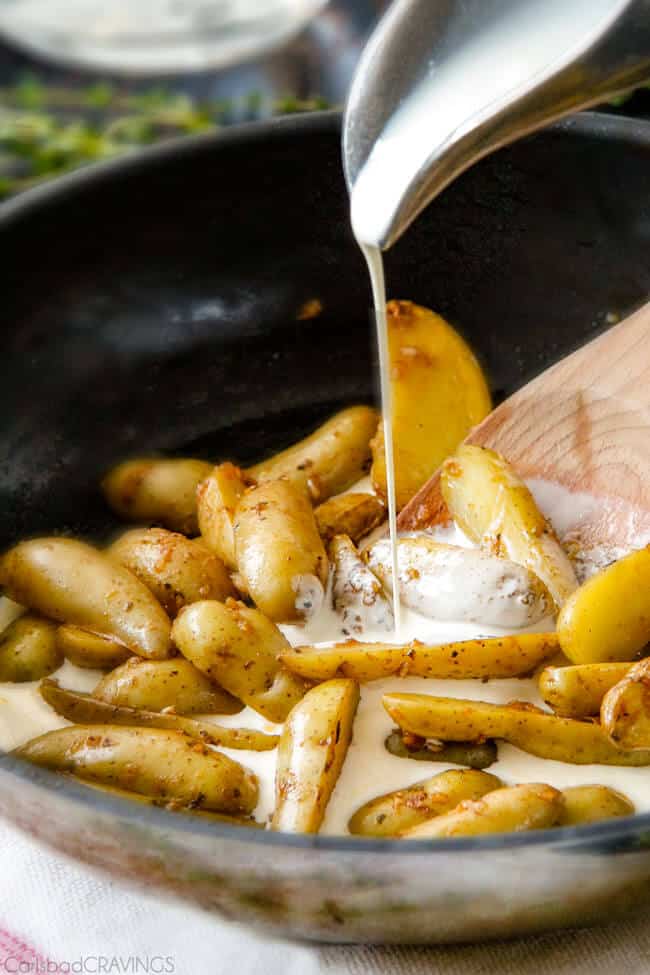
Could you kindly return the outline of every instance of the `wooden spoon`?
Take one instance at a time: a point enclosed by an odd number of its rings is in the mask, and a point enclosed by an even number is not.
[[[650,303],[621,323],[545,371],[501,404],[468,436],[466,442],[492,448],[502,453],[524,479],[539,478],[559,484],[573,492],[586,492],[601,502],[579,522],[578,535],[581,546],[638,546],[639,539],[650,534]],[[420,529],[450,520],[440,489],[438,474],[434,474],[400,513],[397,527],[402,530]]]

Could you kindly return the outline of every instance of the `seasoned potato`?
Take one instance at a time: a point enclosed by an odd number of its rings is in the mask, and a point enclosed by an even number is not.
[[[364,493],[349,493],[332,498],[315,508],[316,521],[320,534],[326,543],[338,535],[346,535],[356,544],[387,518],[386,507],[376,495]]]
[[[481,551],[441,543],[424,534],[418,536],[398,538],[397,545],[400,601],[407,606],[433,619],[477,622],[515,628],[531,625],[544,617],[550,608],[545,589],[536,577],[522,565]],[[392,588],[392,563],[389,539],[380,539],[364,553],[369,567],[389,592]]]
[[[331,795],[340,773],[352,735],[352,727],[359,699],[359,689],[354,681],[342,679],[327,682],[311,689],[293,709],[287,720],[280,739],[276,777],[276,803],[271,828],[279,831],[303,833],[317,833],[320,827]]]
[[[198,525],[202,539],[205,545],[218,556],[229,569],[237,570],[233,524],[236,507],[246,488],[253,485],[254,481],[232,463],[226,462],[216,466],[199,485],[197,491],[197,509]]]
[[[488,740],[481,742],[442,742],[430,739],[429,740],[394,729],[386,738],[384,744],[387,751],[397,757],[423,761],[465,766],[475,769],[486,769],[497,760],[497,749],[494,741]]]
[[[557,629],[562,650],[573,663],[580,664],[613,661],[632,661],[650,640],[650,548],[643,548],[613,563],[586,581],[567,601],[558,618]]]
[[[65,624],[58,627],[56,637],[60,652],[72,663],[81,668],[88,669],[110,670],[131,659],[131,652],[128,648],[112,639],[92,633],[70,624]]]
[[[600,713],[602,726],[615,744],[622,748],[631,749],[650,749],[650,658],[646,658],[631,667],[626,675],[606,693],[603,699]]]
[[[543,700],[559,715],[580,719],[599,714],[603,698],[608,690],[624,678],[630,669],[630,663],[599,663],[570,666],[549,666],[542,670],[538,677],[538,687]]]
[[[345,409],[336,414],[309,436],[286,450],[249,469],[246,473],[256,480],[269,480],[285,476],[291,479],[297,478],[298,487],[303,485],[305,476],[314,501],[321,502],[334,495],[344,491],[355,483],[367,472],[370,460],[370,441],[377,427],[378,413],[368,406],[353,406]]]
[[[274,622],[292,622],[312,614],[322,602],[328,575],[328,560],[316,524],[313,511],[305,491],[288,480],[266,481],[245,493],[237,506],[234,524],[235,544],[238,568],[248,592],[259,609]]]
[[[56,625],[31,613],[27,613],[12,622],[0,635],[0,682],[22,683],[39,680],[55,671],[63,663],[63,657],[58,648],[56,638]]]
[[[180,652],[203,673],[271,721],[281,723],[305,693],[307,685],[301,679],[282,667],[278,656],[291,647],[278,628],[260,612],[230,599],[226,604],[210,601],[195,603],[181,611],[173,626],[173,639]]]
[[[336,676],[350,677],[362,683],[394,675],[436,678],[480,679],[517,677],[531,672],[540,661],[557,651],[557,639],[554,633],[530,633],[517,636],[482,638],[429,646],[416,641],[403,645],[376,643],[364,643],[354,640],[322,647],[298,647],[281,652],[281,661],[293,672],[309,680],[328,680]]]
[[[455,809],[461,801],[479,799],[488,792],[499,788],[504,784],[495,776],[484,772],[472,770],[449,770],[437,774],[410,787],[380,796],[364,804],[348,821],[349,833],[377,837],[393,837],[427,820]]]
[[[257,804],[258,790],[256,777],[237,762],[180,732],[149,728],[122,727],[109,725],[73,725],[41,736],[16,749],[13,754],[35,764],[55,771],[70,772],[79,777],[186,806],[234,814],[251,813]]]
[[[333,565],[333,576],[332,595],[334,608],[341,618],[342,629],[345,634],[362,633],[365,628],[370,627],[375,629],[392,631],[394,627],[394,618],[392,606],[386,597],[379,581],[363,561],[349,537],[340,534],[332,540],[329,547],[329,555]]]
[[[172,708],[177,714],[233,714],[239,712],[243,706],[241,702],[210,680],[187,660],[179,657],[163,661],[148,661],[135,656],[102,678],[93,692],[93,696],[112,705],[155,711],[161,711]]]
[[[140,458],[120,463],[108,473],[102,483],[102,488],[108,503],[117,514],[128,521],[152,522],[187,535],[196,535],[198,531],[196,504],[196,493],[199,483],[211,473],[212,465],[205,461],[190,459]]]
[[[502,456],[490,449],[469,445],[461,445],[453,458],[446,460],[441,472],[441,491],[451,514],[456,522],[469,537],[494,553],[525,566],[544,583],[557,607],[561,607],[578,585],[571,562],[561,546],[550,524],[539,510],[530,491]]]
[[[387,306],[389,351],[393,405],[393,431],[397,508],[401,509],[465,437],[492,409],[490,394],[480,367],[471,350],[457,332],[438,315],[409,301],[390,301]],[[372,446],[373,463],[371,473],[373,485],[380,496],[386,498],[386,467],[383,425],[379,425]]]
[[[130,572],[99,551],[80,541],[57,537],[36,539],[18,544],[0,558],[0,583],[11,598],[47,617],[113,638],[138,655],[156,659],[168,657],[171,652],[169,619],[150,591]]]
[[[531,705],[516,703],[504,706],[477,701],[415,694],[390,693],[383,696],[383,704],[393,720],[405,731],[426,738],[435,738],[445,741],[474,741],[489,738],[502,739],[537,757],[575,764],[598,764],[618,766],[650,766],[650,750],[642,751],[623,750],[612,743],[603,728],[591,722],[583,722],[546,713]]]
[[[518,785],[488,792],[482,799],[462,801],[455,810],[420,824],[402,834],[404,839],[426,839],[471,836],[550,828],[559,825],[563,812],[563,794],[549,785],[535,783]]]
[[[110,704],[87,694],[62,688],[57,681],[49,679],[42,681],[39,689],[41,696],[56,712],[72,722],[80,724],[123,725],[131,727],[152,727],[182,732],[195,739],[209,745],[256,751],[269,751],[277,746],[279,738],[253,729],[240,729],[224,727],[211,723],[181,716],[170,711],[155,712]]]
[[[617,791],[601,785],[571,787],[563,790],[564,807],[559,825],[564,826],[571,826],[631,815],[635,812],[634,806],[627,797]]]
[[[136,575],[151,591],[171,617],[175,617],[183,606],[204,599],[224,600],[236,593],[224,563],[199,540],[190,540],[183,535],[162,529],[132,529],[116,540],[108,551],[109,555]]]

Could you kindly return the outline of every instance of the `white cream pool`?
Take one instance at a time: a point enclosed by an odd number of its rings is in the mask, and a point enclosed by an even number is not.
[[[396,690],[484,700],[501,704],[517,699],[544,706],[531,679],[492,680],[486,683],[475,680],[434,680],[411,677],[394,677],[362,686],[352,741],[342,772],[328,807],[321,833],[333,835],[346,833],[348,819],[360,805],[381,793],[409,785],[452,766],[394,757],[387,752],[383,743],[394,725],[380,703],[384,693]],[[507,784],[522,782],[545,782],[560,788],[580,784],[603,784],[618,789],[629,797],[639,811],[650,811],[650,769],[601,766],[578,766],[535,758],[510,745],[498,743],[498,761],[489,768]],[[9,750],[42,733],[69,724],[53,712],[40,698],[36,684],[0,684],[0,749]],[[574,529],[597,502],[586,495],[574,495],[545,482],[528,482],[540,506],[561,536]],[[400,643],[415,639],[435,643],[478,636],[499,635],[506,631],[473,624],[434,621],[402,607]],[[251,768],[260,778],[260,798],[255,817],[265,822],[272,811],[276,752],[256,753],[223,749],[226,753]],[[305,627],[285,626],[281,627],[292,644],[315,644],[342,639],[340,618],[326,605]],[[66,662],[56,675],[63,686],[90,692],[101,676],[98,672],[84,671]],[[213,718],[221,724],[272,731],[277,728],[248,707],[237,715]],[[436,537],[459,544],[469,544],[456,528],[436,531]],[[0,605],[0,628],[16,614],[16,606],[4,599]],[[361,638],[370,641],[391,639],[385,632],[365,630]],[[553,627],[553,620],[544,620],[533,628],[541,632]],[[367,482],[355,486],[354,490],[368,489]],[[639,547],[648,540],[639,539]]]

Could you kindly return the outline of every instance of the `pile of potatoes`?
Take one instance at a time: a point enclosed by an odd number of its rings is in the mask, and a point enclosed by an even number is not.
[[[361,684],[389,676],[486,680],[535,674],[550,712],[517,702],[508,705],[396,692],[384,694],[383,705],[397,727],[385,744],[397,756],[464,765],[366,803],[349,821],[350,833],[379,837],[431,838],[571,825],[634,812],[628,799],[598,784],[560,791],[544,784],[506,785],[484,769],[496,759],[496,739],[543,758],[577,764],[650,765],[650,659],[634,661],[650,640],[650,550],[636,551],[579,586],[571,561],[528,490],[504,458],[487,449],[458,444],[491,409],[488,387],[471,350],[443,319],[406,301],[388,306],[398,503],[402,508],[441,464],[441,490],[448,512],[477,548],[442,545],[426,532],[398,539],[398,596],[404,604],[433,619],[472,620],[514,631],[508,636],[435,645],[358,642],[366,626],[393,631],[390,549],[384,537],[360,549],[358,544],[385,521],[386,473],[382,427],[373,408],[355,405],[336,414],[311,436],[250,469],[189,459],[140,458],[123,462],[107,474],[102,486],[108,504],[122,519],[137,524],[103,550],[69,537],[39,538],[19,543],[0,558],[0,586],[26,611],[0,635],[0,681],[40,681],[40,695],[70,725],[29,742],[15,752],[24,759],[104,789],[176,810],[253,826],[259,786],[253,772],[218,749],[278,750],[273,830],[318,832],[352,738]],[[291,647],[277,624],[303,622],[316,612],[331,597],[346,639],[326,647]],[[68,690],[51,677],[64,660],[106,673],[90,695]],[[279,728],[273,733],[223,726],[199,717],[237,714],[246,704]],[[544,633],[516,632],[546,617],[557,617],[557,627]],[[344,493],[370,470],[374,493]]]

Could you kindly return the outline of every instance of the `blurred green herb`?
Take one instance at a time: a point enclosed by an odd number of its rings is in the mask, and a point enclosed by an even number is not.
[[[133,93],[117,89],[105,82],[82,88],[50,87],[32,76],[26,76],[13,86],[0,90],[0,200],[49,177],[61,174],[92,162],[113,157],[168,138],[214,130],[225,122],[249,120],[265,116],[320,110],[329,106],[322,98],[302,100],[289,96],[272,102],[256,91],[236,100],[200,102],[186,95],[159,88]]]

